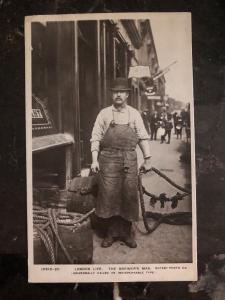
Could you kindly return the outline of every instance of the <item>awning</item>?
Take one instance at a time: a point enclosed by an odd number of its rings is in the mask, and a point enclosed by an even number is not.
[[[127,33],[131,40],[135,48],[139,49],[141,47],[142,43],[142,39],[135,24],[135,21],[131,19],[122,19],[121,22],[125,28],[127,32]]]
[[[57,134],[48,135],[36,137],[35,136],[32,140],[32,151],[35,152],[40,152],[46,150],[51,149],[62,146],[66,146],[69,145],[74,144],[74,140],[72,136],[70,134],[66,134],[61,133]]]

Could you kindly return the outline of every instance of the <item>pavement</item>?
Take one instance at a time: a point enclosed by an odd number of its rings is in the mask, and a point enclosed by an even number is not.
[[[192,261],[192,229],[191,225],[174,225],[162,224],[152,233],[147,235],[144,227],[140,209],[139,221],[133,224],[133,228],[138,247],[134,249],[128,248],[123,242],[117,241],[109,248],[101,248],[101,241],[103,240],[94,233],[94,245],[93,264],[122,264],[162,263],[188,263]],[[160,140],[150,141],[150,146],[152,157],[152,165],[165,174],[178,184],[187,188],[191,186],[191,165],[180,161],[180,156],[187,145],[183,136],[183,140],[177,140],[174,134],[171,135],[171,144],[160,144]],[[151,172],[143,176],[143,184],[148,191],[154,194],[158,195],[163,192],[168,196],[173,196],[178,191],[163,179],[153,172]],[[162,209],[158,201],[154,208],[150,205],[149,197],[145,196],[145,205],[147,211],[164,213],[179,212],[190,212],[192,204],[190,195],[179,202],[177,208],[173,209],[170,207],[171,203],[167,201]],[[143,161],[141,151],[137,147],[138,161],[139,166]]]

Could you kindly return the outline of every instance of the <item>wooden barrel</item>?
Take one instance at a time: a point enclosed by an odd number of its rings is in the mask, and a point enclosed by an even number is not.
[[[83,220],[81,223],[77,223],[83,215],[82,214],[74,213],[70,214],[71,221],[67,222],[69,216],[66,212],[63,215],[61,211],[59,219],[57,219],[58,227],[57,225],[58,234],[63,244],[70,256],[72,260],[73,264],[91,264],[93,255],[93,236],[90,221],[90,219]],[[34,243],[34,264],[51,264],[50,253],[54,256],[57,264],[70,264],[63,251],[58,243],[57,252],[55,247],[56,243],[56,237],[53,232],[52,227],[48,226],[44,229],[42,229],[48,237],[51,246],[47,251],[46,246],[46,241],[44,243],[40,236],[39,231],[34,227],[33,237]],[[41,225],[36,225],[42,228],[44,227]]]
[[[75,212],[84,214],[92,210],[95,206],[96,199],[98,191],[97,177],[93,175],[92,176],[82,177],[77,177],[73,178],[68,189],[67,196],[67,211],[70,212]]]
[[[72,259],[74,264],[91,264],[93,256],[93,235],[89,218],[74,228],[73,226],[63,225],[58,225],[58,231],[63,243],[66,248]],[[59,246],[58,258],[57,260],[59,264],[69,264],[61,248]]]
[[[60,197],[60,191],[58,186],[57,185],[54,185],[50,186],[43,186],[45,187],[39,186],[34,188],[33,191],[33,204],[36,205],[40,206],[44,208],[51,207],[57,207],[55,206],[59,203]]]
[[[92,210],[95,206],[95,199],[96,199],[91,193],[83,195],[82,195],[78,192],[68,192],[67,209],[68,212],[75,212],[79,213],[84,214]]]
[[[34,227],[33,238],[33,244],[34,260],[34,264],[49,264],[51,263],[50,260],[48,253],[44,244],[40,237],[35,228]]]

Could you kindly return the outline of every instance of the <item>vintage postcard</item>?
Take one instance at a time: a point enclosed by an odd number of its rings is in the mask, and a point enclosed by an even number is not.
[[[27,191],[28,253],[29,282],[100,282],[159,281],[197,281],[196,187],[195,170],[194,118],[192,64],[191,13],[109,13],[96,14],[28,16],[25,20],[26,84]]]

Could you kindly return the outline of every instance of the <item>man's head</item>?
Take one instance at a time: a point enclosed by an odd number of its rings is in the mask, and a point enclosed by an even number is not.
[[[126,103],[127,99],[129,96],[129,94],[130,88],[129,88],[127,79],[123,78],[119,78],[115,79],[111,88],[113,104],[118,107],[123,107]]]
[[[170,114],[168,114],[167,118],[168,116],[168,120],[171,120],[172,119],[172,115]]]

